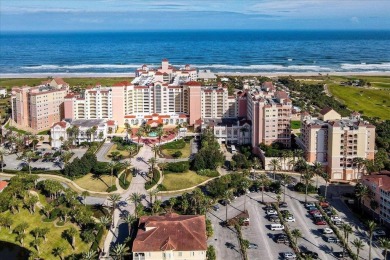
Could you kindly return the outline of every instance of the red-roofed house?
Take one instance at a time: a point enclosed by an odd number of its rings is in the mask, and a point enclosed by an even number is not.
[[[8,182],[6,181],[0,181],[0,192],[1,192],[8,186]]]
[[[171,213],[164,216],[144,216],[140,218],[137,235],[133,243],[133,259],[136,260],[173,259],[178,260],[205,260],[206,258],[207,243],[205,219],[204,215],[180,215]]]

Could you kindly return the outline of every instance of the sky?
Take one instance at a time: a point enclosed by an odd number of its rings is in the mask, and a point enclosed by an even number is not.
[[[352,30],[360,29],[369,30],[390,30],[390,0],[230,0],[104,0],[0,0],[0,32],[11,31],[116,31],[161,30],[205,30],[209,29],[218,30],[235,30],[239,29],[250,30]]]

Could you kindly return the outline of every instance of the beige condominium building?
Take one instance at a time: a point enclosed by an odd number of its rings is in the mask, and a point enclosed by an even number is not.
[[[313,117],[306,112],[301,114],[301,136],[296,140],[305,152],[306,159],[309,163],[320,162],[330,175],[332,180],[352,180],[357,179],[361,176],[361,172],[358,172],[358,167],[354,162],[354,158],[360,158],[373,160],[375,152],[375,127],[369,123],[361,119],[359,113],[354,112],[348,117],[343,117],[331,108],[325,108],[320,111],[319,117]]]
[[[162,216],[142,216],[139,221],[137,234],[132,246],[133,256],[133,260],[206,260],[207,243],[205,217],[204,215],[180,215],[173,213]]]
[[[36,130],[45,130],[50,128],[52,124],[61,120],[64,115],[64,107],[63,109],[64,98],[67,94],[69,85],[59,78],[58,78],[42,82],[41,86],[32,87],[28,86],[16,87],[12,88],[11,105],[12,103],[12,119],[19,125],[23,127],[29,127]]]

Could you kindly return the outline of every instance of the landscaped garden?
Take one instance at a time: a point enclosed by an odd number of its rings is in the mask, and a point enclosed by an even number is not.
[[[189,188],[197,185],[211,178],[204,176],[198,175],[196,172],[189,170],[188,171],[179,173],[170,172],[166,172],[164,175],[164,179],[162,183],[162,190],[171,191],[175,190],[179,190]]]
[[[186,139],[181,139],[162,145],[161,150],[162,155],[166,158],[187,158],[190,156],[191,152],[191,145],[190,138],[184,138]]]
[[[111,186],[115,185],[116,179],[118,179],[114,176],[112,177],[109,175],[100,175],[98,176],[91,173],[89,173],[80,178],[74,180],[75,183],[82,188],[98,192],[106,192]],[[112,185],[111,183],[112,180]]]
[[[38,182],[38,177],[34,175],[28,175],[24,174],[13,177],[10,182],[8,187],[0,194],[0,224],[2,227],[0,230],[0,240],[5,241],[19,245],[31,251],[30,256],[34,259],[38,258],[43,259],[53,259],[53,256],[64,258],[73,255],[79,260],[83,254],[93,249],[96,255],[101,237],[96,234],[101,233],[107,228],[107,223],[101,220],[102,225],[97,222],[92,216],[96,215],[93,210],[79,202],[77,198],[78,194],[62,186],[59,182],[48,180]],[[106,218],[110,218],[104,213],[108,212],[104,210],[100,212],[100,216]]]
[[[111,159],[116,161],[121,160],[125,158],[133,157],[137,154],[138,150],[137,144],[131,143],[120,137],[114,137],[113,136],[112,141],[114,144],[107,153],[105,157],[108,159]]]

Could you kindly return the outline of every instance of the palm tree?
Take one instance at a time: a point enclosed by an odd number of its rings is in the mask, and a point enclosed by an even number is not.
[[[367,186],[362,184],[359,184],[355,186],[355,196],[357,197],[359,204],[359,208],[361,208],[362,202],[362,200],[370,195],[370,191],[368,187]]]
[[[89,251],[82,254],[82,260],[90,260],[97,259],[98,256],[96,251],[92,249],[89,250]]]
[[[113,161],[109,163],[110,173],[111,178],[110,179],[110,187],[112,187],[113,183],[113,177],[114,169],[115,169],[121,164],[118,162]]]
[[[343,224],[341,227],[342,230],[344,234],[344,239],[346,240],[346,244],[348,244],[349,240],[348,242],[349,238],[349,233],[350,235],[353,231],[352,227],[348,224]]]
[[[316,176],[316,189],[318,189],[318,179],[319,179],[318,177],[322,175],[323,171],[323,167],[321,163],[316,161],[315,161],[313,165],[313,171]]]
[[[130,160],[133,156],[136,150],[136,149],[134,145],[129,145],[131,146],[127,146],[126,149],[127,150],[129,154],[129,155]]]
[[[125,176],[124,180],[126,181],[127,179],[128,173],[132,165],[131,166],[131,161],[124,161],[123,163],[122,161],[122,165],[125,169],[124,172]]]
[[[372,258],[371,254],[372,244],[373,233],[375,229],[377,226],[377,224],[373,221],[371,220],[367,222],[369,237],[369,260],[373,259]]]
[[[387,258],[387,254],[390,249],[390,240],[387,238],[381,238],[379,239],[379,243],[380,249],[381,247],[384,251],[384,260],[388,259]]]
[[[67,230],[66,231],[67,235],[70,237],[71,241],[71,245],[74,250],[75,248],[75,236],[76,236],[78,232],[77,232],[76,228],[72,227],[71,227]]]
[[[227,214],[228,210],[227,210],[230,199],[232,196],[232,192],[230,190],[226,190],[224,194],[224,198],[226,205],[226,211],[225,213],[226,215],[225,218],[226,216],[225,220],[227,224]]]
[[[363,176],[363,174],[361,174],[361,171],[365,165],[365,160],[363,158],[359,157],[354,157],[356,158],[353,158],[352,162],[355,169],[357,169],[357,174],[355,179],[358,180],[359,176]]]
[[[129,224],[128,225],[128,234],[130,237],[131,233],[131,227],[134,222],[136,219],[136,217],[130,214],[128,214],[124,219],[125,223]]]
[[[29,170],[29,174],[31,174],[31,162],[32,160],[35,156],[34,152],[30,151],[27,151],[24,157],[25,158],[28,165]]]
[[[112,208],[115,209],[117,205],[117,204],[120,200],[121,198],[119,194],[110,194],[108,198],[108,199],[111,203],[112,204]]]
[[[86,206],[86,197],[91,195],[90,194],[87,190],[86,190],[82,192],[81,195],[83,198],[84,205]]]
[[[38,238],[33,238],[35,239],[31,242],[31,246],[36,248],[36,249],[38,253],[39,255],[40,253],[40,249],[39,247],[42,242],[42,239]]]
[[[281,169],[280,164],[280,163],[279,159],[272,159],[269,164],[269,165],[272,169],[274,178],[275,181],[276,179],[276,175],[275,177],[276,171]]]
[[[152,148],[152,150],[154,153],[154,158],[156,159],[157,158],[157,154],[161,149],[162,148],[158,145],[154,145]]]
[[[264,174],[260,174],[259,177],[259,183],[261,187],[262,195],[262,203],[264,203],[264,188],[265,184],[268,180],[267,176]]]
[[[305,183],[305,203],[307,203],[308,187],[310,183],[313,176],[313,172],[309,169],[307,169],[302,176],[302,178]]]
[[[109,228],[111,222],[111,218],[107,216],[102,216],[102,218],[101,216],[99,220],[101,224],[101,225],[107,229],[108,229],[108,226]]]
[[[322,178],[324,179],[326,183],[325,188],[325,192],[324,197],[326,201],[327,198],[327,194],[328,184],[330,180],[331,177],[329,176],[331,175],[326,172],[323,172]]]
[[[360,249],[361,251],[364,247],[364,242],[360,239],[356,238],[355,240],[350,243],[356,248],[356,251],[357,259],[359,259],[359,255]]]
[[[140,194],[138,193],[132,193],[128,199],[130,202],[134,203],[135,207],[136,209],[137,207],[139,202],[141,202],[141,198],[142,198]],[[138,217],[137,215],[136,213],[136,217]]]
[[[290,176],[289,176],[286,174],[281,174],[281,181],[283,181],[284,185],[284,197],[283,201],[285,202],[286,192],[286,186],[289,184],[290,180]]]
[[[298,229],[294,229],[291,231],[291,235],[295,238],[295,244],[297,244],[298,238],[301,238],[302,236],[302,234],[300,230]]]
[[[53,248],[52,253],[54,256],[59,257],[61,258],[59,259],[63,259],[63,256],[62,258],[64,251],[65,253],[65,248],[61,246]]]
[[[63,162],[64,160],[64,167],[67,166],[67,165],[72,157],[72,155],[73,157],[72,152],[68,151],[64,151],[66,152],[63,152],[62,157],[61,155]]]
[[[171,197],[169,200],[170,212],[172,212],[172,210],[177,201],[176,197]]]
[[[2,147],[0,147],[0,158],[1,168],[1,172],[3,172],[4,160],[4,156],[7,154],[5,149]]]
[[[144,133],[143,132],[142,128],[139,128],[136,133],[135,135],[137,136],[138,140],[138,145],[140,142],[140,140]],[[136,146],[138,147],[138,151],[139,151],[139,147],[141,146]]]
[[[164,162],[163,162],[159,164],[159,167],[161,171],[161,177],[165,176],[164,175],[163,171],[165,170],[163,169],[166,169],[168,165],[168,163]]]
[[[155,200],[152,206],[152,211],[153,215],[154,213],[158,213],[160,211],[162,202],[161,200]]]
[[[21,233],[17,235],[15,239],[16,241],[20,242],[23,247],[24,245],[24,239],[26,238],[26,234],[22,233]]]
[[[164,134],[164,131],[162,127],[158,127],[156,131],[157,137],[158,135],[159,143],[160,145],[161,143],[161,139]]]
[[[124,256],[129,254],[129,248],[124,244],[117,244],[111,249],[110,253],[110,257],[111,256],[116,260],[122,260]]]
[[[153,157],[149,159],[148,162],[151,166],[152,176],[153,174],[153,179],[155,178],[154,173],[154,167],[157,162],[157,159],[154,157]]]

